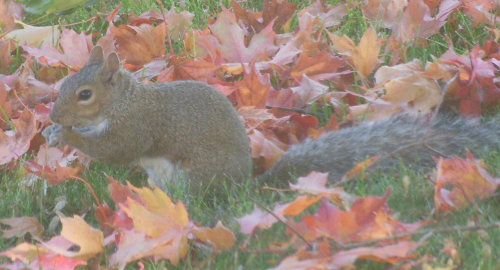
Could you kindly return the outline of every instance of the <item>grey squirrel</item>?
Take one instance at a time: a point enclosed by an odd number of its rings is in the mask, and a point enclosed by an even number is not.
[[[43,133],[50,145],[69,145],[96,159],[119,164],[136,164],[144,168],[150,178],[158,183],[176,179],[176,175],[186,174],[196,189],[204,188],[211,179],[228,178],[235,180],[249,179],[251,174],[251,159],[248,137],[236,111],[228,100],[216,90],[204,83],[192,81],[181,81],[151,85],[137,83],[130,73],[120,67],[118,56],[114,52],[104,59],[102,48],[97,46],[92,49],[88,63],[82,70],[67,78],[63,84],[50,117],[56,124],[46,128]],[[430,165],[433,156],[457,154],[466,147],[472,150],[482,149],[486,146],[497,146],[500,142],[500,122],[494,119],[480,125],[464,119],[439,116],[434,120],[402,114],[380,121],[363,123],[357,126],[325,134],[317,140],[309,140],[293,147],[269,170],[257,179],[267,182],[287,183],[291,173],[302,176],[313,170],[330,173],[330,179],[335,180],[365,158],[378,154],[386,157],[378,166],[389,166],[401,159],[406,163],[417,162],[418,166]]]
[[[98,160],[116,164],[131,165],[139,165],[144,169],[153,183],[165,187],[165,181],[174,180],[187,173],[191,181],[191,188],[197,190],[209,181],[223,177],[236,178],[249,177],[251,169],[251,159],[248,137],[236,111],[229,100],[216,90],[204,83],[193,81],[181,81],[151,85],[139,84],[129,72],[120,67],[118,56],[112,52],[105,60],[101,46],[96,46],[91,50],[88,62],[81,70],[64,81],[50,116],[55,124],[47,127],[43,132],[50,146],[58,146],[67,144]]]

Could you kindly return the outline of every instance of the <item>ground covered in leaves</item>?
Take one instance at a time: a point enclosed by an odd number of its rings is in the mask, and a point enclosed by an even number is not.
[[[78,266],[120,268],[227,269],[335,269],[354,267],[364,269],[499,269],[500,255],[496,249],[500,244],[500,205],[498,196],[500,153],[495,148],[481,160],[468,151],[461,156],[436,159],[435,169],[422,174],[411,170],[411,164],[401,164],[396,174],[365,173],[377,157],[371,157],[354,167],[336,185],[326,184],[327,175],[317,172],[290,182],[289,189],[262,187],[248,181],[226,191],[227,198],[208,202],[182,193],[181,189],[169,193],[145,187],[145,175],[134,169],[109,166],[91,161],[73,148],[48,148],[40,132],[51,123],[48,117],[62,81],[82,68],[93,45],[101,45],[106,53],[117,51],[123,65],[141,82],[150,83],[189,79],[207,82],[234,102],[250,138],[256,174],[268,169],[292,145],[348,126],[356,122],[380,119],[403,111],[433,114],[439,107],[465,117],[475,116],[498,117],[500,61],[498,1],[480,0],[379,0],[330,2],[326,1],[289,1],[267,0],[259,3],[202,1],[184,1],[176,7],[169,2],[145,1],[140,6],[130,2],[92,1],[39,2],[0,0],[0,162],[2,170],[0,181],[0,269],[73,269]]]

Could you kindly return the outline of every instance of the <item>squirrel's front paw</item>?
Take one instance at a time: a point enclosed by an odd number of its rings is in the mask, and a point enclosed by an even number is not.
[[[42,134],[45,138],[49,146],[54,147],[60,147],[65,145],[62,141],[63,129],[62,125],[58,124],[54,124],[52,125],[47,127],[43,130]]]

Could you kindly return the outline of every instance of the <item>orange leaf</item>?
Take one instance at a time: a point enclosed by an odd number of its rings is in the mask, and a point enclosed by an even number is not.
[[[488,174],[486,170],[486,165],[480,160],[475,160],[469,151],[466,159],[455,157],[447,159],[440,158],[437,162],[437,172],[434,199],[438,211],[444,211],[457,210],[466,207],[475,200],[491,196],[496,190],[500,183],[500,178],[495,178]],[[451,189],[448,188],[450,185]]]
[[[194,234],[200,241],[208,243],[220,250],[225,250],[229,249],[233,247],[236,240],[235,236],[230,230],[223,226],[223,225],[219,220],[214,228],[196,227],[192,230]]]

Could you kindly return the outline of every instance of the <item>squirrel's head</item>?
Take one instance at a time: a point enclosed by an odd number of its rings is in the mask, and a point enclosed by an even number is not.
[[[120,67],[120,63],[117,54],[113,52],[104,60],[103,50],[101,46],[96,46],[91,50],[89,59],[86,65],[80,71],[73,75],[68,77],[62,84],[59,94],[52,111],[50,118],[55,122],[64,126],[83,127],[91,125],[96,125],[103,121],[103,114],[107,106],[111,106],[113,99],[113,91],[121,76],[119,71]]]

